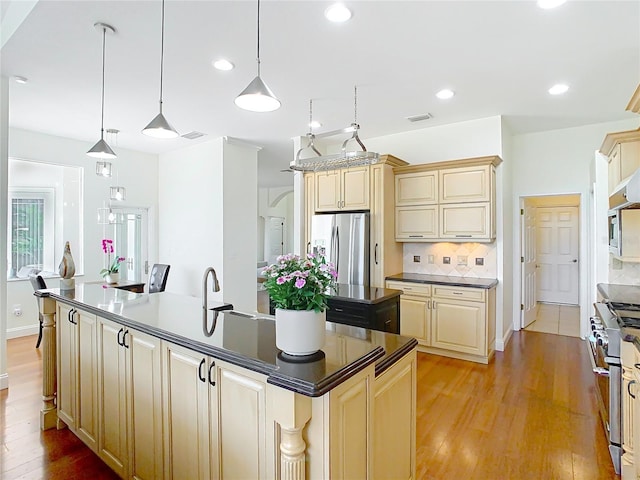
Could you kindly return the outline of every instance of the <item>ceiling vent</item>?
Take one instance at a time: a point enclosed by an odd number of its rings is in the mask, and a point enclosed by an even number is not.
[[[193,131],[182,135],[180,135],[184,138],[191,140],[207,135],[201,132]]]
[[[426,114],[414,115],[416,116],[405,117],[411,122],[418,122],[426,120],[433,118],[432,114],[428,113],[424,113]]]

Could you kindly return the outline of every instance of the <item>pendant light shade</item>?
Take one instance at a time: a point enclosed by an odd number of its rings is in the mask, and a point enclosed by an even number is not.
[[[109,25],[99,22],[94,24],[94,27],[98,30],[102,32],[103,39],[102,44],[102,79],[101,102],[101,138],[87,153],[88,156],[96,158],[107,159],[111,159],[116,158],[116,155],[106,142],[104,139],[104,95],[105,73],[105,50],[106,32],[115,33],[115,29]]]
[[[276,110],[281,107],[281,103],[261,78],[260,73],[260,0],[258,0],[257,15],[257,75],[254,79],[235,99],[235,104],[239,107],[246,110],[257,112],[268,112]]]
[[[159,113],[141,132],[146,135],[157,138],[174,138],[179,136],[178,132],[170,125],[164,116],[162,111],[163,99],[163,72],[164,50],[164,0],[162,0],[161,29],[161,51],[160,74],[160,90]]]

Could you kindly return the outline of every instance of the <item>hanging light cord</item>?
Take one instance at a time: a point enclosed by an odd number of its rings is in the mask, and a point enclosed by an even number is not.
[[[257,5],[257,69],[258,77],[260,77],[260,0],[258,0]]]
[[[104,138],[104,107],[105,75],[105,49],[106,27],[103,27],[102,63],[102,84],[101,107],[101,140],[105,139]]]
[[[354,86],[354,124],[357,124],[357,86]]]
[[[310,99],[309,104],[309,135],[312,135],[312,125],[313,121],[312,110],[312,99]]]
[[[162,0],[161,23],[161,54],[160,77],[160,102],[159,100],[160,108],[160,113],[162,113],[163,83],[163,73],[164,51],[164,0]]]

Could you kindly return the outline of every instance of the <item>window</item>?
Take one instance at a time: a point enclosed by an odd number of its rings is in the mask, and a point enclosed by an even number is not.
[[[82,201],[82,168],[20,160],[9,158],[8,223],[7,227],[8,263],[7,279],[26,278],[31,272],[42,272],[46,277],[57,274],[57,260],[62,254],[65,241],[69,241],[72,246],[77,273],[82,273],[82,247],[81,243],[82,221],[81,209]]]

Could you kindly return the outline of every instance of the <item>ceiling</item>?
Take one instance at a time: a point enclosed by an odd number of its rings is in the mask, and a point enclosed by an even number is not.
[[[155,140],[139,133],[158,112],[161,1],[68,1],[40,0],[13,33],[11,26],[18,23],[15,7],[30,3],[2,0],[1,74],[9,77],[19,75],[30,79],[26,86],[10,82],[10,126],[87,141],[87,149],[100,138],[101,34],[93,28],[95,22],[109,23],[117,30],[106,41],[105,128],[121,130],[110,146],[158,154],[222,136],[235,137],[262,147],[259,158],[259,182],[261,186],[291,185],[291,175],[279,171],[286,168],[294,153],[291,138],[308,132],[309,98],[314,100],[314,118],[323,123],[319,132],[347,127],[354,119],[353,86],[358,85],[358,120],[363,138],[503,114],[513,133],[541,131],[634,117],[624,109],[640,78],[640,1],[571,1],[551,11],[538,8],[535,1],[346,1],[354,16],[344,24],[329,23],[322,14],[331,1],[263,1],[261,5],[261,76],[282,102],[282,108],[272,113],[252,113],[237,108],[232,100],[256,76],[256,1],[166,1],[165,10],[164,114],[181,135],[195,130],[207,135],[198,139]],[[563,96],[550,96],[546,89],[559,82],[567,83],[571,89]],[[213,68],[211,62],[226,57],[237,67],[225,73]],[[444,102],[433,95],[445,86],[454,90],[457,96]],[[433,119],[411,124],[405,118],[429,112]]]

